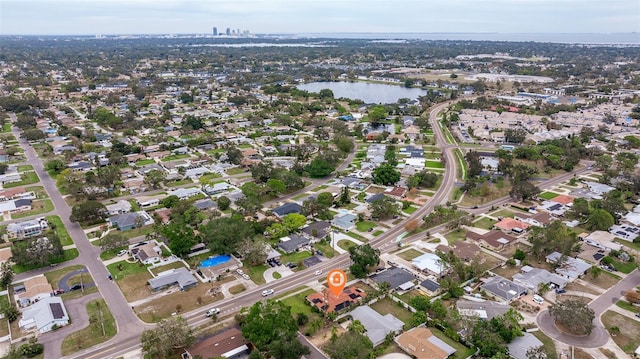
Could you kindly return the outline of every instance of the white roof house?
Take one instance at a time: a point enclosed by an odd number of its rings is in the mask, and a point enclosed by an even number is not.
[[[383,316],[365,304],[354,309],[350,314],[353,319],[360,321],[366,330],[366,334],[375,347],[383,342],[388,334],[401,332],[404,326],[404,323],[390,313]]]
[[[430,253],[426,253],[412,260],[412,264],[417,268],[422,271],[426,271],[439,276],[443,273],[447,271],[448,265],[444,262],[436,254]]]
[[[585,272],[591,268],[591,264],[590,264],[580,259],[566,256],[564,258],[565,260],[559,267],[555,269],[556,273],[566,278],[570,281],[574,280],[585,274]],[[562,254],[558,252],[554,252],[546,257],[547,262],[552,263],[556,263],[563,258]]]
[[[200,189],[196,187],[191,187],[193,188],[181,188],[174,190],[172,190],[167,192],[168,196],[175,195],[179,198],[181,199],[185,199],[193,197],[201,194],[204,195],[204,194]]]
[[[61,297],[48,297],[40,300],[32,305],[27,309],[22,312],[22,318],[19,322],[19,326],[24,330],[36,329],[39,333],[44,333],[52,330],[54,325],[59,326],[66,326],[69,322],[69,317]]]
[[[105,206],[109,216],[117,215],[119,214],[123,214],[131,211],[132,207],[131,203],[125,200],[121,200],[117,202],[116,203]]]

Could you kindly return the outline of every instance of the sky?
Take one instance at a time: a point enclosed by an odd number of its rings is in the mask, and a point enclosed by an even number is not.
[[[399,33],[405,32],[512,33],[601,33],[640,32],[640,0],[0,0],[0,35],[17,34],[61,35],[72,34],[155,34],[210,33],[215,25],[220,32],[227,28],[248,30],[252,33],[307,33],[374,32]]]

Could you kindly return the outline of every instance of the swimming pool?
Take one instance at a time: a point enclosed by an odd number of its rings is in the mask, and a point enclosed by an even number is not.
[[[205,267],[210,267],[219,265],[227,262],[232,259],[230,255],[219,255],[217,256],[208,258],[208,259],[202,261],[199,266],[200,267],[204,268]]]

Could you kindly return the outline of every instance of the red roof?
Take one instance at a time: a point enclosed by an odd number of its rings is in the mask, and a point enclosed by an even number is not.
[[[330,312],[339,311],[352,305],[359,301],[362,298],[366,296],[366,293],[362,290],[354,286],[346,288],[341,292],[339,296],[335,296],[334,294],[327,290],[320,292],[313,293],[306,297],[308,301],[322,311]]]
[[[563,205],[567,205],[572,203],[574,199],[573,197],[566,195],[559,195],[549,200]]]
[[[496,227],[506,231],[510,231],[516,228],[523,230],[527,229],[529,226],[529,224],[516,220],[512,218],[505,218],[494,225]]]

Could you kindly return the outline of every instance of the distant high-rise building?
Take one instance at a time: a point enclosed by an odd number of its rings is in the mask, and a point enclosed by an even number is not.
[[[231,35],[231,30],[230,28],[226,28],[226,35],[229,36]]]
[[[217,36],[218,34],[217,27],[213,27],[213,36]]]
[[[239,29],[238,28],[236,34],[239,36],[241,36],[241,30]]]

